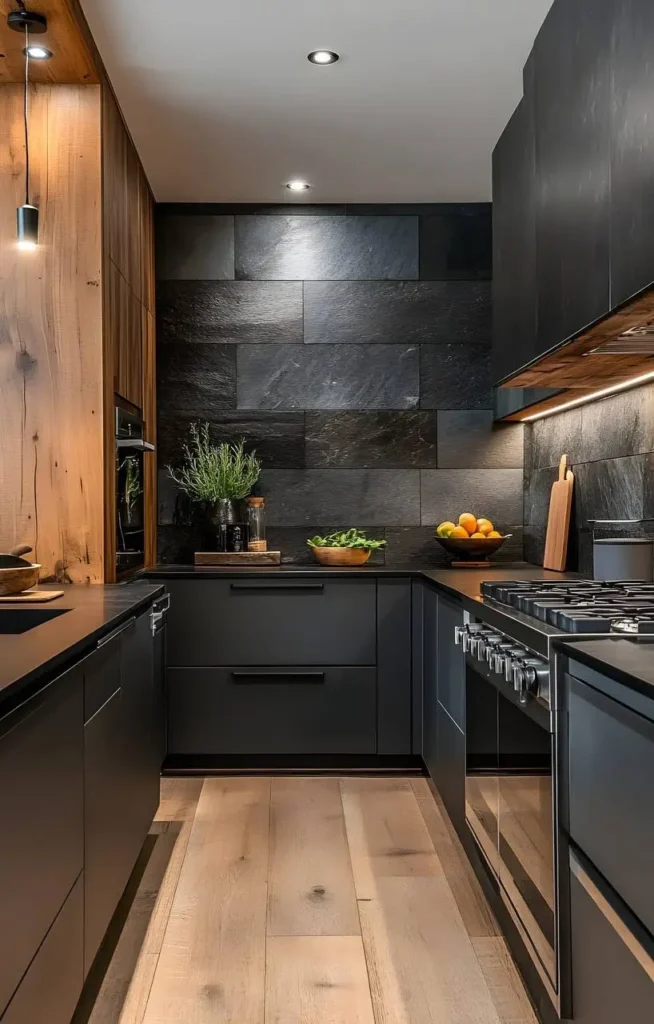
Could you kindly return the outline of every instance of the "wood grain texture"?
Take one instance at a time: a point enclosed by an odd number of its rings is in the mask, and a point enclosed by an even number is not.
[[[338,779],[273,779],[271,798],[271,857],[268,887],[268,935],[296,936],[327,935],[360,935],[359,921]]]
[[[216,565],[279,565],[281,561],[281,551],[246,551],[242,552],[194,552],[194,564],[207,566]]]
[[[16,207],[24,201],[24,153],[21,88],[17,86],[0,85],[0,404],[3,428],[0,449],[0,547],[7,549],[20,540],[31,544],[43,577],[78,582],[102,581],[103,547],[102,514],[102,310],[100,212],[100,89],[95,86],[36,86],[31,89],[32,199],[40,208],[40,244],[35,252],[20,252],[16,246]]]
[[[148,1024],[238,1024],[264,1024],[264,977],[270,780],[254,779],[207,779],[199,801],[144,1020]]]
[[[478,937],[472,939],[472,945],[488,987],[495,1007],[502,1024],[537,1024],[538,1019],[533,1009],[517,969],[512,959],[504,938],[500,936]]]
[[[49,84],[84,84],[99,83],[101,67],[77,0],[40,0],[33,8],[47,17],[48,23],[47,35],[41,37],[54,54],[49,61],[35,61],[30,64],[30,79],[36,83]],[[7,13],[19,9],[14,0],[0,0],[0,84],[21,82],[24,77],[25,58],[22,51],[25,44],[24,36],[10,29],[6,21]]]
[[[385,877],[436,876],[443,873],[408,780],[388,778],[341,779],[341,792],[357,896],[358,900],[374,898],[378,878]]]
[[[559,478],[552,486],[551,492],[543,566],[544,568],[557,571],[564,571],[566,567],[574,481],[573,471],[567,470],[567,455],[562,455],[559,467]]]
[[[361,937],[305,936],[301,937],[276,937],[268,939],[266,959],[266,1003],[265,1024],[375,1024]]]
[[[429,877],[378,878],[375,898],[359,903],[363,939],[377,1024],[501,1024],[489,990],[445,877],[441,875]]]

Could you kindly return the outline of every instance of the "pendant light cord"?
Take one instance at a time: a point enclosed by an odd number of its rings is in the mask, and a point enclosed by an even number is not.
[[[25,151],[25,199],[26,205],[30,204],[29,176],[30,172],[29,155],[29,122],[28,93],[29,71],[29,28],[26,27],[25,37],[26,41],[25,58],[24,108]]]

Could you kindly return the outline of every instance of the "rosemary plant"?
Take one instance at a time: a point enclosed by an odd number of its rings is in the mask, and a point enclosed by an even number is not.
[[[261,464],[254,453],[246,453],[244,439],[234,443],[225,442],[215,446],[211,441],[208,422],[201,425],[195,423],[190,426],[191,441],[183,446],[183,464],[177,472],[170,466],[166,467],[169,475],[179,488],[187,494],[192,501],[213,504],[222,499],[240,501],[249,494],[260,475]]]

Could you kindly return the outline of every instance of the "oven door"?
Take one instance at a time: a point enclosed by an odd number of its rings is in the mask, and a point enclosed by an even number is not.
[[[554,751],[549,709],[537,699],[522,705],[510,683],[468,653],[466,662],[466,821],[500,887],[503,900],[519,923],[531,956],[545,974],[554,993],[558,990],[557,952],[557,925],[553,773]]]
[[[116,515],[116,566],[118,575],[133,569],[142,567],[144,563],[144,487],[143,452],[137,448],[119,447],[116,454]]]

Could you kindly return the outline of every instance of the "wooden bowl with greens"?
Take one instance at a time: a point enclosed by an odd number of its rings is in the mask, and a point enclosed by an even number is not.
[[[326,536],[315,536],[307,540],[307,544],[312,550],[315,558],[321,564],[331,566],[355,566],[365,564],[371,556],[372,551],[381,549],[386,546],[386,541],[368,538],[364,532],[354,528],[345,531],[332,533]]]

